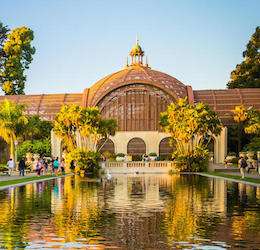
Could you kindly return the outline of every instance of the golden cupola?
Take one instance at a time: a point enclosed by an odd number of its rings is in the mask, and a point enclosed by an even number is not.
[[[138,42],[138,38],[136,39],[136,43],[135,45],[131,51],[130,53],[131,61],[131,66],[134,65],[143,65],[143,60],[144,52]]]

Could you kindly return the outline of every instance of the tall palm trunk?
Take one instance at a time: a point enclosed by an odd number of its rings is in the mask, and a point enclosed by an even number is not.
[[[10,159],[11,157],[14,162],[15,160],[15,151],[14,140],[13,136],[11,136],[10,141]]]

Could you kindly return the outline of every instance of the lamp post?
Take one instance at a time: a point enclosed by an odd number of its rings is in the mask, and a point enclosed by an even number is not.
[[[18,141],[14,141],[15,151],[15,157],[14,161],[15,165],[15,170],[16,170],[17,156],[17,149]]]

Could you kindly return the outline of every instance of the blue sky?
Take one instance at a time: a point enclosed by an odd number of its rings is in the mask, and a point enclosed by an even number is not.
[[[138,33],[140,44],[148,57],[148,61],[151,68],[164,72],[177,78],[185,84],[190,85],[195,89],[225,89],[232,69],[243,60],[242,54],[257,25],[260,25],[260,0],[138,0],[127,1],[121,0],[16,0],[2,0],[0,21],[12,28],[26,26],[33,30],[35,37],[33,44],[36,48],[34,59],[27,71],[26,94],[57,93],[82,93],[84,88],[90,87],[97,81],[109,74],[123,69],[126,63],[126,58],[135,43],[136,34]]]

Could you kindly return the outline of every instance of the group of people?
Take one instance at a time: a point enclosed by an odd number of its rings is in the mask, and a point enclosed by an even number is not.
[[[55,176],[57,176],[59,171],[60,170],[62,174],[65,174],[65,171],[66,167],[64,159],[61,160],[61,162],[59,162],[59,158],[57,157],[58,158],[54,158],[48,163],[49,162],[45,159],[40,159],[37,161],[36,168],[35,170],[38,176],[39,176],[45,172],[46,173],[49,169],[49,165],[51,168],[51,172],[55,174]],[[26,165],[25,160],[22,158],[19,162],[18,166],[19,174],[20,176],[24,176]],[[11,157],[7,163],[8,168],[8,172],[9,176],[11,176],[13,171],[15,168],[15,163],[13,159]],[[73,171],[75,168],[75,164],[73,159],[71,166],[70,167]]]
[[[43,173],[48,171],[48,167],[51,166],[51,172],[55,174],[55,176],[58,176],[59,169],[62,172],[60,173],[65,174],[65,169],[66,167],[64,159],[61,160],[61,162],[59,162],[59,158],[57,157],[58,158],[53,158],[50,163],[49,165],[46,160],[42,159],[39,159],[36,165],[36,171],[38,176],[40,176],[42,172]]]
[[[255,166],[251,166],[251,168],[249,167],[246,159],[245,156],[241,156],[239,162],[239,166],[241,174],[241,178],[244,179],[245,177],[246,169],[248,174],[250,170],[255,168],[253,167]],[[257,164],[256,169],[256,170],[258,174],[259,163],[258,159],[256,163]]]

